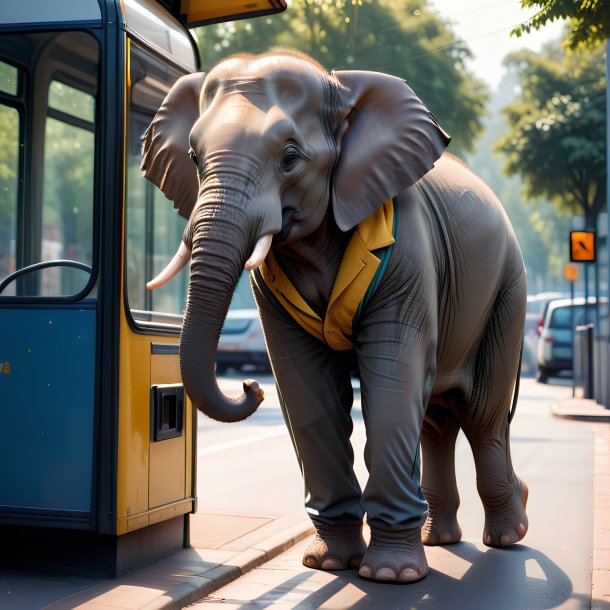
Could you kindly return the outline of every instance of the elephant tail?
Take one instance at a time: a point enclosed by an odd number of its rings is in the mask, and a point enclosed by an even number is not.
[[[508,421],[510,425],[515,414],[517,405],[519,393],[520,384],[521,370],[523,350],[523,336],[520,345],[519,364],[515,384],[512,404],[510,412],[508,416]]]

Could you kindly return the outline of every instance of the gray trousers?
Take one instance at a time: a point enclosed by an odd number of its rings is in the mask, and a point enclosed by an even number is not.
[[[303,475],[305,487],[305,507],[313,521],[333,525],[341,525],[361,522],[365,513],[369,524],[386,530],[398,530],[422,526],[427,516],[427,505],[420,488],[419,437],[432,380],[434,359],[431,351],[421,350],[422,344],[409,348],[404,326],[391,321],[400,319],[399,312],[388,320],[388,307],[381,307],[378,314],[373,310],[359,326],[357,342],[353,352],[337,352],[301,328],[284,310],[268,289],[258,271],[251,275],[254,293],[258,304],[282,407]],[[361,381],[361,402],[367,437],[364,457],[370,476],[362,491],[353,469],[354,455],[350,439],[353,428],[351,413],[353,398],[350,369],[355,354]]]

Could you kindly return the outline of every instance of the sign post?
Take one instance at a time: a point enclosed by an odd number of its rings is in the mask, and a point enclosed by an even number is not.
[[[578,269],[574,263],[584,263],[585,265],[596,262],[596,246],[595,231],[587,230],[575,230],[570,232],[570,258],[571,264],[564,267],[564,276],[568,279],[568,274],[574,275],[574,271],[571,267],[575,267],[575,277],[578,278]],[[572,343],[572,354],[574,359],[575,328],[574,327],[574,286],[575,280],[570,280],[571,284],[571,296],[572,304],[571,311]],[[584,316],[584,323],[588,324],[588,267],[585,267],[585,293]],[[573,374],[573,397],[575,394],[575,380]],[[588,365],[592,365],[590,358]]]
[[[564,278],[570,283],[570,296],[571,300],[570,315],[570,324],[572,331],[572,354],[574,360],[574,287],[579,275],[579,270],[578,265],[571,263],[567,263],[564,267]],[[575,397],[575,380],[573,374],[572,379],[572,397]]]
[[[595,231],[587,230],[575,230],[570,232],[570,261],[573,263],[584,263],[585,265],[596,262],[596,238]],[[585,299],[585,311],[584,322],[588,324],[588,299],[589,293],[588,266],[585,266],[585,289],[584,293]]]

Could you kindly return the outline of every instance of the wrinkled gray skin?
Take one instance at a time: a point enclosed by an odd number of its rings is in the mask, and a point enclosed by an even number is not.
[[[329,74],[305,56],[285,52],[260,56],[237,56],[220,63],[206,76],[200,73],[178,80],[145,135],[142,169],[189,221],[175,268],[191,258],[189,293],[181,341],[181,369],[186,390],[199,410],[220,421],[237,421],[253,413],[263,396],[255,382],[244,382],[244,395],[234,400],[223,395],[216,382],[214,367],[218,338],[237,281],[244,266],[255,269],[266,256],[265,236],[269,236],[276,260],[310,306],[323,317],[344,250],[356,226],[392,196],[400,216],[396,241],[384,278],[352,330],[353,351],[337,352],[308,334],[284,312],[257,271],[251,277],[285,414],[302,467],[308,492],[307,507],[317,529],[316,539],[304,556],[304,564],[318,569],[345,569],[358,566],[362,577],[383,581],[412,582],[423,578],[428,570],[422,544],[451,544],[462,536],[455,514],[459,504],[453,461],[455,440],[461,426],[472,446],[486,519],[483,536],[485,544],[503,547],[521,540],[527,531],[527,488],[513,472],[510,458],[508,418],[517,375],[525,306],[525,276],[521,254],[503,209],[491,191],[458,160],[442,153],[449,139],[405,82],[387,75],[354,71]],[[362,492],[352,472],[349,357],[358,362],[367,435],[365,458],[371,476]],[[421,439],[424,466],[421,484],[430,512],[419,492],[418,446]],[[360,533],[365,512],[373,536],[367,549]],[[151,289],[169,280],[175,267],[150,284]]]

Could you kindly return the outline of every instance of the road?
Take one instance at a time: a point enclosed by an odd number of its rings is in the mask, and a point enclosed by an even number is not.
[[[202,610],[241,608],[318,608],[425,609],[511,610],[552,608],[589,610],[591,595],[593,425],[604,425],[558,419],[549,414],[553,399],[571,397],[571,387],[541,385],[531,379],[523,379],[517,413],[510,429],[514,467],[530,487],[528,510],[530,529],[522,543],[508,549],[490,549],[481,543],[483,512],[476,492],[474,467],[468,444],[462,436],[458,440],[456,459],[461,502],[459,517],[463,532],[462,543],[447,547],[429,547],[426,551],[431,570],[427,579],[410,586],[390,586],[362,581],[354,571],[327,573],[306,569],[299,563],[307,540],[193,606]],[[281,416],[270,377],[261,380],[268,397],[263,406],[249,421],[230,425],[215,424],[200,417],[199,511],[276,516],[301,509],[301,477],[288,435],[282,429]],[[357,458],[356,471],[362,483],[367,479],[362,457],[364,429],[356,391],[353,444]],[[236,392],[241,383],[237,378],[222,379],[222,388]]]

